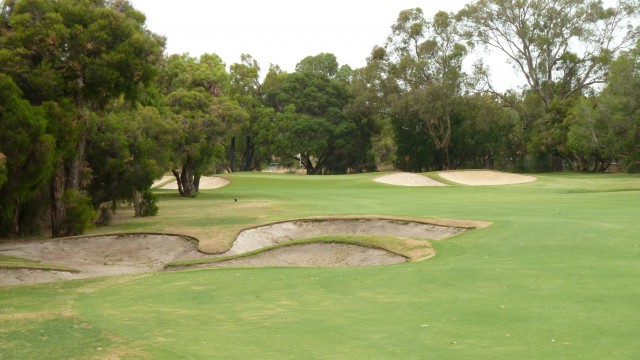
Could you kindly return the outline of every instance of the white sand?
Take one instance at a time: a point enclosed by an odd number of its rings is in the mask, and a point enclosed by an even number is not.
[[[57,271],[47,271],[23,269],[0,269],[0,286],[9,285],[29,284],[103,276],[129,274],[158,271],[163,269],[166,263],[177,260],[200,258],[206,256],[197,251],[197,242],[180,236],[146,234],[134,234],[130,235],[115,235],[75,238],[54,239],[42,241],[16,242],[8,242],[0,244],[0,255],[13,256],[36,260],[46,264],[61,265],[80,270],[76,273]]]
[[[267,225],[241,231],[230,249],[225,255],[239,254],[295,240],[322,236],[341,235],[367,235],[390,236],[408,237],[435,240],[440,240],[467,230],[463,228],[397,220],[383,219],[329,219],[325,220],[304,220],[284,222]]]
[[[538,179],[533,176],[524,175],[502,172],[487,170],[461,170],[457,171],[448,171],[438,172],[438,176],[450,181],[465,185],[477,186],[492,185],[505,185],[525,183],[536,181]]]
[[[373,181],[392,185],[420,187],[421,186],[446,186],[446,184],[441,183],[430,178],[416,173],[398,172],[400,173],[394,173],[381,176],[373,179]]]
[[[199,188],[200,190],[213,189],[220,188],[229,184],[230,182],[229,180],[221,177],[213,176],[204,176],[200,178]],[[160,187],[160,189],[166,189],[177,190],[178,188],[177,183],[174,177],[169,177],[168,176],[163,178],[156,184],[160,184],[164,181],[170,180],[170,178],[174,180]]]

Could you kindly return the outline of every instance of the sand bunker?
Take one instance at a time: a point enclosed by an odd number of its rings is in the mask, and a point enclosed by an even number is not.
[[[13,242],[0,244],[0,254],[36,260],[46,264],[62,265],[79,270],[78,273],[21,269],[0,269],[0,285],[9,285],[28,284],[93,277],[157,271],[162,270],[166,263],[177,260],[200,258],[206,256],[196,250],[196,242],[180,236],[158,235],[139,235],[119,235],[45,240],[47,241]]]
[[[355,245],[332,243],[310,243],[280,247],[276,249],[261,252],[255,255],[204,265],[203,267],[319,267],[338,267],[375,266],[395,264],[406,262],[407,258],[384,250]]]
[[[517,174],[486,170],[461,170],[459,171],[452,171],[438,172],[438,176],[450,181],[465,185],[477,186],[490,185],[506,185],[532,182],[537,180],[534,176],[530,176]]]
[[[467,230],[461,227],[454,227],[390,219],[355,219],[318,219],[291,221],[272,224],[245,230],[239,233],[231,249],[223,255],[239,254],[295,240],[322,236],[353,235],[370,235],[406,237],[435,240],[440,240]]]
[[[392,185],[407,186],[445,186],[447,185],[437,181],[425,176],[419,174],[413,173],[399,172],[401,173],[394,173],[381,176],[373,179],[373,181]]]
[[[213,189],[220,188],[229,184],[230,182],[229,180],[221,177],[215,176],[204,176],[200,178],[199,188],[200,190]],[[156,181],[152,187],[165,183],[165,184],[159,187],[159,189],[164,189],[177,190],[178,188],[177,183],[174,176],[163,176],[160,180]],[[167,183],[165,182],[170,181]]]
[[[196,241],[185,237],[157,234],[136,234],[132,235],[110,235],[80,238],[72,238],[25,242],[8,242],[0,244],[0,254],[40,261],[45,264],[60,265],[80,270],[79,272],[49,271],[22,269],[0,269],[0,286],[40,283],[92,277],[150,272],[163,270],[166,264],[172,261],[203,258],[208,256],[197,251]],[[440,240],[475,227],[484,227],[489,223],[451,220],[435,220],[431,223],[401,219],[360,218],[317,218],[277,223],[244,230],[238,236],[231,249],[221,256],[239,254],[304,238],[336,235],[372,235],[411,238],[430,251],[429,256],[435,255],[427,240]],[[335,267],[384,265],[405,262],[408,258],[380,249],[355,245],[324,243],[285,246],[242,258],[204,265],[200,267],[290,266],[310,266]]]

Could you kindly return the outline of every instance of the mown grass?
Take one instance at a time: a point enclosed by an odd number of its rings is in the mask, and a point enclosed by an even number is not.
[[[307,268],[203,269],[76,281],[28,287],[0,288],[0,357],[26,359],[52,353],[54,358],[92,358],[118,354],[123,358],[330,359],[635,359],[640,351],[640,227],[636,224],[640,206],[640,177],[628,175],[551,174],[538,176],[537,182],[511,186],[404,188],[370,182],[376,174],[318,177],[260,174],[229,175],[232,183],[223,189],[204,191],[197,199],[181,199],[169,191],[160,191],[160,215],[152,220],[121,219],[109,231],[140,229],[208,235],[222,240],[243,228],[271,222],[315,216],[374,215],[480,220],[492,222],[491,226],[432,243],[438,255],[428,260],[389,266],[343,269]]]

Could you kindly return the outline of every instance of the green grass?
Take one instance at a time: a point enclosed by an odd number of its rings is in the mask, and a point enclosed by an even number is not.
[[[334,359],[635,359],[640,352],[640,291],[640,176],[588,174],[540,174],[537,182],[511,186],[406,188],[370,182],[375,174],[317,177],[262,174],[229,175],[232,183],[223,189],[205,191],[196,199],[182,199],[169,191],[160,191],[160,216],[150,219],[120,218],[113,227],[93,231],[153,231],[182,232],[227,241],[243,228],[271,222],[312,216],[369,215],[442,218],[491,221],[491,226],[432,243],[438,254],[429,260],[389,266],[357,268],[301,268],[205,269],[83,280],[27,287],[0,288],[0,358],[71,358],[120,357],[125,358]]]

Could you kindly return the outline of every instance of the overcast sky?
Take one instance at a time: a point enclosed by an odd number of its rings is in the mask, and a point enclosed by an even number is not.
[[[130,0],[133,5],[147,16],[147,27],[152,31],[167,37],[167,53],[188,53],[193,56],[199,56],[204,53],[217,53],[227,65],[240,61],[240,54],[247,53],[255,58],[265,72],[271,64],[276,64],[286,71],[294,71],[296,64],[305,57],[325,52],[334,53],[340,65],[349,64],[353,69],[364,66],[372,48],[376,45],[383,45],[401,10],[418,7],[422,8],[428,20],[439,10],[455,12],[462,8],[469,0],[432,1],[428,0],[374,0],[366,1],[344,0],[223,0],[216,1],[194,0]],[[502,91],[523,81],[501,57],[491,56],[490,64],[494,77],[495,86]]]

